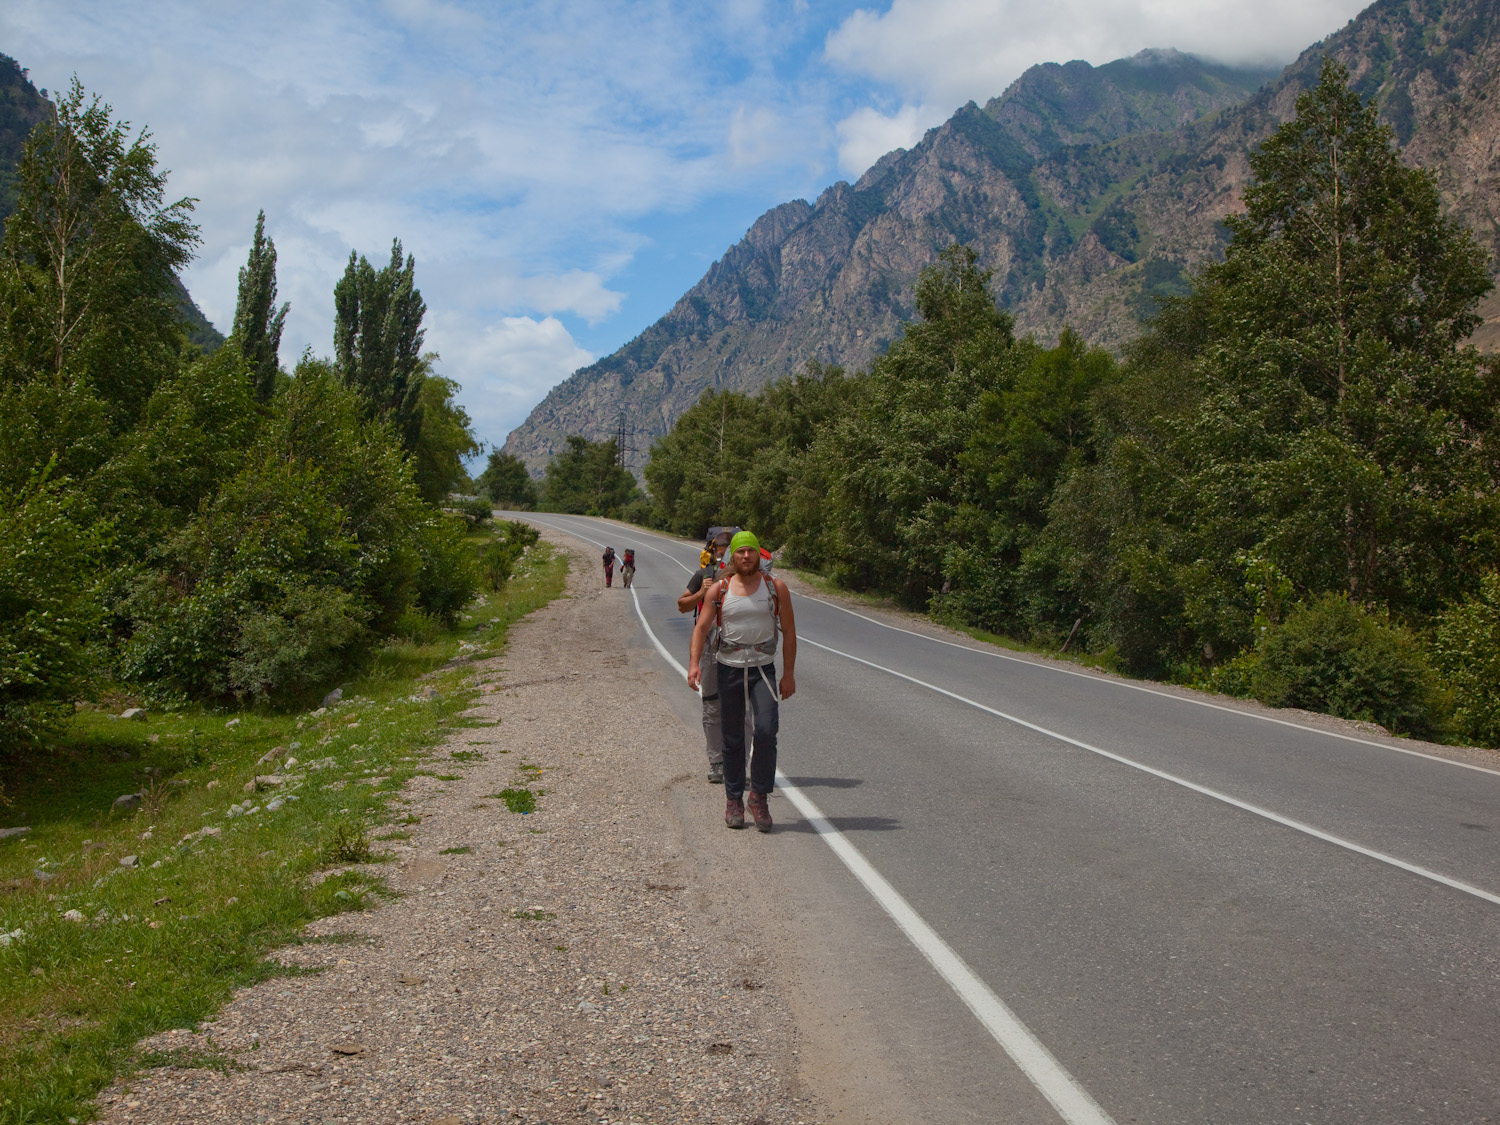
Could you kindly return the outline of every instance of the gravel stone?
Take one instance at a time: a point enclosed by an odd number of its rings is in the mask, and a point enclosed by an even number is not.
[[[310,924],[306,943],[277,951],[280,962],[316,972],[269,980],[241,991],[212,1023],[157,1035],[140,1046],[207,1063],[143,1071],[101,1093],[98,1118],[105,1123],[408,1123],[715,1123],[795,1125],[828,1117],[799,1079],[798,1038],[783,993],[792,978],[778,974],[755,914],[742,908],[734,884],[756,852],[737,843],[777,838],[735,834],[726,856],[705,852],[695,842],[719,828],[722,798],[701,783],[701,742],[656,692],[657,674],[629,645],[628,602],[598,584],[592,548],[547,533],[575,556],[566,596],[513,627],[505,654],[467,664],[484,690],[466,716],[481,725],[453,730],[431,758],[460,781],[414,776],[400,797],[419,819],[408,841],[392,841],[397,899]],[[513,786],[540,791],[534,813],[512,814],[495,794]],[[369,870],[390,875],[390,862]]]

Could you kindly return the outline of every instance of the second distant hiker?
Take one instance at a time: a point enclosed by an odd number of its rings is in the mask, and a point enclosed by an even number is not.
[[[613,547],[607,546],[603,554],[602,559],[606,587],[612,587],[612,580],[616,557]]]
[[[636,568],[635,563],[635,553],[633,549],[626,548],[623,553],[621,574],[622,578],[622,584],[626,589],[631,587]]]

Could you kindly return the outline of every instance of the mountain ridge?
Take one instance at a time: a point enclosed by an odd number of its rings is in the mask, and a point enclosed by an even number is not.
[[[603,439],[621,425],[644,440],[656,437],[708,387],[751,391],[812,361],[862,368],[884,349],[913,311],[910,283],[948,241],[968,241],[994,276],[995,298],[1015,315],[1018,330],[1053,340],[1068,325],[1096,344],[1119,350],[1162,295],[1183,291],[1187,272],[1220,254],[1227,239],[1221,220],[1238,207],[1252,145],[1293,114],[1297,95],[1314,83],[1324,54],[1345,63],[1360,94],[1376,99],[1412,161],[1435,168],[1447,203],[1493,252],[1500,251],[1500,162],[1493,139],[1500,133],[1496,15],[1500,0],[1379,0],[1338,31],[1312,45],[1281,71],[1239,71],[1164,48],[1094,67],[1082,62],[1038,64],[982,108],[970,101],[909,149],[887,153],[854,183],[836,182],[812,203],[793,201],[768,210],[663,317],[618,351],[578,371],[551,391],[504,445],[537,472],[568,433]],[[1499,304],[1485,329],[1500,343]],[[647,451],[640,447],[626,459],[638,471]]]

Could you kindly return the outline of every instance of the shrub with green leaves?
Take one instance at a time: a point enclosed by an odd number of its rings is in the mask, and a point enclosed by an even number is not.
[[[498,591],[508,582],[518,561],[527,549],[539,540],[539,532],[529,524],[519,521],[507,521],[497,523],[495,537],[481,549],[479,557],[480,569],[484,580],[491,590]]]
[[[1456,727],[1469,737],[1487,746],[1500,746],[1500,573],[1492,570],[1483,576],[1478,593],[1449,608],[1439,619],[1433,649],[1434,659],[1454,697],[1454,718]]]
[[[467,541],[464,520],[439,513],[428,519],[419,530],[418,549],[421,562],[416,585],[416,606],[446,625],[452,625],[478,591],[480,582],[473,551]]]
[[[159,549],[120,608],[129,634],[121,652],[120,671],[157,700],[247,698],[281,703],[318,688],[358,664],[374,637],[387,634],[420,593],[424,560],[444,560],[459,548],[447,521],[436,521],[421,501],[389,428],[365,418],[360,401],[320,363],[308,361],[278,397],[244,469],[225,483],[186,526]],[[454,593],[452,574],[431,581],[436,600],[471,597],[473,584]]]
[[[92,569],[100,550],[96,533],[80,528],[73,518],[72,505],[45,477],[37,477],[18,495],[0,501],[0,747],[32,741],[60,716],[71,711],[71,704],[85,688],[90,667],[89,642],[99,622],[99,609],[94,595]]]
[[[1431,666],[1416,639],[1395,624],[1377,618],[1342,594],[1327,594],[1294,608],[1280,626],[1268,628],[1261,638],[1249,676],[1253,695],[1268,705],[1320,711],[1348,719],[1376,722],[1396,733],[1430,737],[1444,727],[1445,705]]]

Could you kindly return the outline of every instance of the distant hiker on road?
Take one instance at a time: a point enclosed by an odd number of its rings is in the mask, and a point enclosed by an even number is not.
[[[616,559],[615,553],[613,547],[606,547],[602,557],[606,587],[612,587],[613,572]]]
[[[698,663],[706,647],[713,646],[721,705],[726,826],[742,829],[747,804],[759,831],[768,833],[773,826],[766,797],[774,787],[779,723],[779,701],[795,694],[796,633],[790,593],[783,581],[762,573],[760,544],[752,532],[740,531],[730,542],[730,572],[707,588],[692,640],[687,683],[696,691],[703,676]],[[749,795],[745,797],[746,758],[749,753],[744,730],[745,713],[754,710],[754,745],[751,757]],[[774,661],[779,641],[783,646],[784,671],[777,691]]]
[[[625,588],[631,587],[635,570],[635,553],[633,549],[625,549],[622,561],[622,583]]]
[[[702,721],[709,764],[708,781],[715,784],[723,783],[723,752],[720,698],[718,688],[717,665],[706,645],[696,665],[699,669],[702,695]],[[721,531],[709,543],[700,559],[700,568],[691,575],[685,591],[676,601],[681,613],[693,612],[696,619],[706,589],[717,577],[732,536],[728,531]]]

